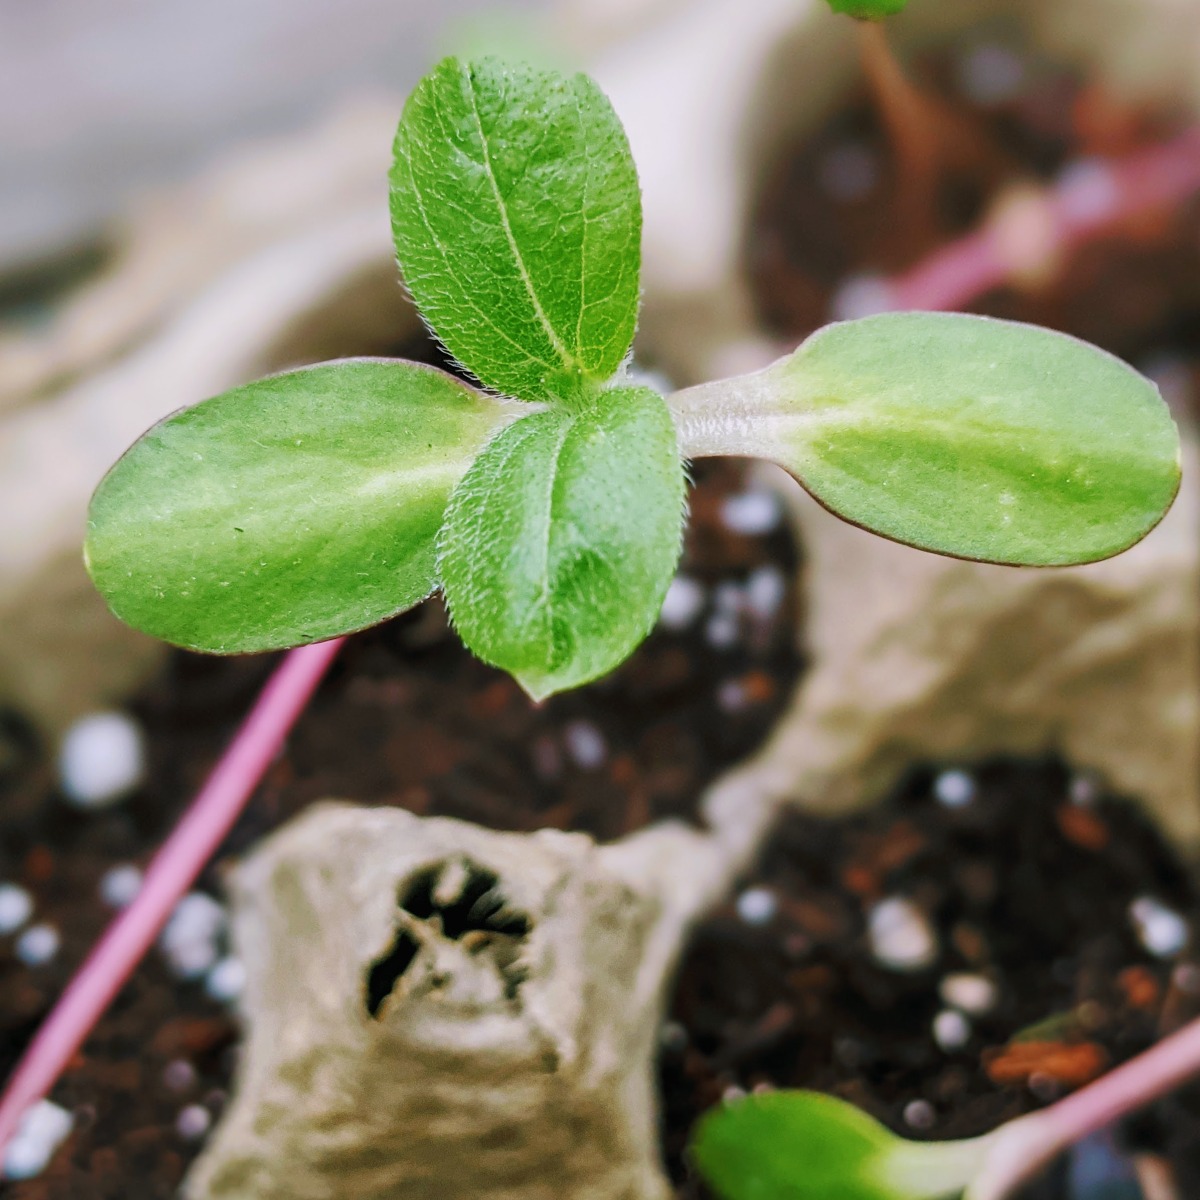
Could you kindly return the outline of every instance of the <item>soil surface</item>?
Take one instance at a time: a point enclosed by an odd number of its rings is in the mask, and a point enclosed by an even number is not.
[[[967,775],[941,774],[959,787],[970,778],[974,794],[957,808],[938,801],[934,772],[919,770],[880,808],[855,818],[828,822],[796,814],[786,817],[739,896],[698,929],[680,973],[662,1060],[667,1158],[686,1198],[706,1194],[687,1180],[683,1153],[688,1126],[700,1110],[745,1091],[776,1087],[811,1087],[852,1101],[907,1137],[939,1139],[972,1136],[1061,1096],[1200,1013],[1200,966],[1157,958],[1140,941],[1130,911],[1150,897],[1197,924],[1197,893],[1189,877],[1136,810],[1054,763],[993,762]],[[1200,1087],[1160,1104],[1119,1133],[1120,1147],[1169,1158],[1180,1198],[1200,1195]],[[868,931],[869,913],[901,898],[927,918],[934,949],[919,969],[897,970],[879,959]],[[1110,1193],[1067,1188],[1071,1163],[1061,1163],[1027,1200],[1099,1200]],[[967,978],[992,993],[980,1012],[965,1014],[953,1004]],[[1121,1165],[1116,1155],[1105,1176],[1111,1184]]]
[[[438,601],[350,641],[199,887],[218,898],[223,864],[316,799],[335,797],[472,820],[498,829],[579,829],[608,840],[666,815],[692,819],[704,785],[755,749],[778,718],[800,673],[795,617],[797,562],[777,496],[751,483],[745,463],[698,463],[681,574],[693,586],[657,630],[623,667],[602,683],[534,706],[511,679],[472,658],[449,629]],[[36,902],[32,919],[56,929],[62,945],[50,961],[30,966],[19,958],[20,934],[0,938],[0,1066],[7,1071],[113,912],[101,900],[106,871],[129,864],[145,865],[208,772],[271,668],[271,659],[210,659],[180,652],[132,706],[150,747],[145,787],[111,811],[83,813],[69,807],[59,792],[51,763],[13,722],[0,823],[0,879],[27,887]],[[184,981],[157,950],[148,958],[51,1097],[76,1115],[76,1130],[44,1175],[0,1189],[0,1194],[26,1200],[170,1197],[202,1141],[192,1131],[221,1111],[235,1063],[237,1031],[230,1007],[206,995],[204,978]],[[763,533],[740,534],[748,516]]]
[[[799,1085],[837,1092],[914,1138],[977,1133],[1083,1083],[1200,1011],[1200,970],[1177,945],[1159,957],[1135,918],[1149,900],[1195,927],[1200,907],[1191,878],[1133,807],[1055,761],[923,765],[876,810],[837,822],[789,815],[737,896],[696,930],[663,1033],[664,1150],[681,1198],[702,1196],[681,1155],[698,1113],[742,1089]],[[797,557],[772,504],[739,463],[698,463],[683,574],[700,585],[640,650],[609,680],[539,706],[460,648],[436,602],[350,642],[200,888],[219,898],[222,865],[316,798],[336,796],[523,830],[553,825],[613,838],[667,814],[692,818],[704,785],[762,742],[800,675]],[[880,125],[862,96],[803,145],[787,148],[763,194],[749,252],[764,318],[780,333],[796,337],[827,319],[835,290],[849,277],[907,267],[928,244],[966,230],[1008,182],[1047,177],[1076,155],[1126,149],[1164,131],[1166,122],[1119,110],[1100,93],[997,42],[980,42],[917,66],[930,85],[949,92],[978,147],[937,184],[935,210],[906,226]],[[19,932],[0,937],[0,1067],[8,1070],[112,913],[101,898],[115,867],[145,864],[211,766],[272,665],[268,659],[215,660],[180,654],[132,706],[150,745],[146,784],[117,808],[84,814],[64,803],[49,754],[13,716],[0,723],[0,878],[33,894],[33,922],[53,929],[60,945],[38,963]],[[152,951],[51,1097],[75,1116],[74,1131],[42,1175],[0,1189],[15,1200],[170,1197],[227,1097],[238,1039],[231,1006]],[[995,293],[981,307],[1075,331],[1150,367],[1180,395],[1193,385],[1200,322],[1200,248],[1191,211],[1142,222],[1086,249],[1036,291]],[[1140,1194],[1086,1188],[1088,1163],[1112,1183],[1136,1161],[1166,1168],[1179,1198],[1200,1195],[1200,1091],[1183,1092],[1057,1167],[1029,1195],[1054,1200]],[[888,968],[870,934],[872,911],[903,898],[929,937],[928,960],[915,969]],[[1008,95],[976,102],[962,92],[966,58],[990,47],[993,83],[1015,59],[1025,74]],[[955,1007],[953,975],[969,975],[991,1000],[965,1014]]]

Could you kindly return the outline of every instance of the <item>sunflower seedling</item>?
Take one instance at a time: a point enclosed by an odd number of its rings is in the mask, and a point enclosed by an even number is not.
[[[172,415],[146,433],[105,476],[92,499],[85,555],[91,576],[117,616],[177,646],[215,653],[266,651],[330,638],[379,623],[441,589],[460,637],[482,659],[513,674],[535,699],[597,679],[620,664],[652,629],[679,556],[685,513],[685,461],[705,455],[752,455],[779,462],[825,506],[855,524],[928,551],[1000,563],[1048,566],[1101,560],[1139,541],[1161,518],[1179,486],[1178,434],[1155,387],[1116,358],[1072,338],[1038,328],[964,315],[896,312],[826,327],[766,370],[661,396],[628,369],[639,304],[641,211],[637,172],[620,122],[594,81],[492,60],[446,59],[423,79],[406,103],[395,140],[390,199],[395,244],[405,283],[428,323],[474,383],[401,359],[340,360],[264,378]]]

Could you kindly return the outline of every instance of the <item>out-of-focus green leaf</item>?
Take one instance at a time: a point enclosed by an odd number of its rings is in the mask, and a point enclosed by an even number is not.
[[[699,1121],[690,1150],[691,1160],[721,1200],[940,1200],[960,1194],[984,1159],[988,1139],[937,1143],[918,1143],[899,1138],[864,1113],[834,1097],[803,1091],[782,1091],[747,1097],[712,1110]]]
[[[959,314],[896,313],[833,325],[815,333],[795,353],[756,374],[690,389],[672,396],[685,454],[750,454],[774,460],[790,471],[822,504],[847,520],[902,543],[959,557],[1019,565],[1065,565],[1109,558],[1140,540],[1158,523],[1175,497],[1181,472],[1178,432],[1156,388],[1122,361],[1077,339],[1034,326]]]
[[[478,458],[455,491],[447,513],[439,571],[454,624],[466,644],[485,661],[511,672],[535,699],[594,680],[622,662],[653,627],[680,553],[685,483],[674,428],[662,398],[649,389],[630,387],[604,392],[601,403],[578,411],[556,408],[523,419],[501,432]]]
[[[491,59],[467,63],[448,57],[420,82],[407,102],[396,136],[391,181],[391,214],[396,247],[406,283],[427,319],[451,352],[487,386],[529,401],[577,397],[611,378],[628,352],[636,323],[639,295],[641,208],[636,171],[622,127],[603,92],[585,75],[566,76]]]
[[[846,14],[858,19],[871,20],[881,20],[904,11],[909,0],[827,0],[834,12]]]
[[[347,360],[281,374],[240,387],[175,414],[149,430],[109,471],[92,498],[85,554],[90,574],[115,613],[133,626],[176,645],[217,653],[260,651],[320,640],[377,623],[415,604],[435,588],[436,539],[451,491],[485,442],[513,411],[435,368],[400,361]]]

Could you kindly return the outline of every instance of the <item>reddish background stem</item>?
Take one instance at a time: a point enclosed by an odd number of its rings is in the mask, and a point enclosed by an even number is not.
[[[1157,1099],[1186,1082],[1200,1070],[1200,1020],[1194,1020],[1154,1046],[1054,1105],[1008,1123],[995,1132],[995,1144],[966,1194],[969,1200],[1002,1200],[1024,1184],[1034,1179],[1053,1159],[1084,1138],[1104,1128],[1134,1110]]]
[[[941,146],[939,136],[942,131],[932,106],[921,92],[911,84],[892,52],[882,22],[860,21],[858,25],[860,55],[865,75],[894,151],[897,174],[897,201],[905,228],[920,231],[920,241],[927,243],[935,237],[933,221]]]
[[[1036,212],[1028,210],[1041,225],[1038,234],[1060,255],[1114,226],[1151,211],[1174,207],[1200,190],[1200,130],[1190,130],[1171,141],[1116,161],[1096,160],[1072,172],[1043,194]],[[891,306],[897,309],[951,309],[963,307],[1020,271],[995,222],[937,251],[908,271],[892,278],[886,285]]]

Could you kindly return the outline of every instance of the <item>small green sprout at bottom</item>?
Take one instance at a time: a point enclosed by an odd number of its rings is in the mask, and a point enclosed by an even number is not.
[[[946,1200],[960,1195],[983,1165],[992,1143],[990,1136],[960,1141],[920,1143],[897,1137],[868,1115],[833,1096],[801,1091],[780,1091],[753,1095],[724,1104],[701,1118],[689,1152],[692,1162],[721,1200]]]

